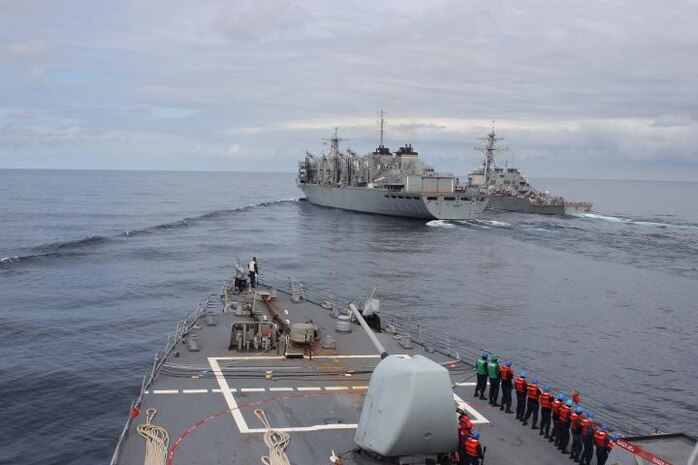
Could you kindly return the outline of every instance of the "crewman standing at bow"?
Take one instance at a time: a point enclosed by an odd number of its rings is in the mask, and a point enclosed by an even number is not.
[[[572,437],[572,442],[570,456],[576,463],[580,462],[580,457],[582,450],[582,421],[584,418],[584,411],[582,407],[577,406],[570,419],[571,426],[570,426]]]
[[[582,436],[583,450],[580,461],[581,464],[590,465],[593,457],[593,436],[596,431],[596,424],[593,419],[595,416],[594,412],[588,411],[586,417],[582,422]]]
[[[540,396],[539,403],[540,401],[541,415],[540,430],[539,435],[544,435],[545,439],[549,438],[550,427],[551,417],[551,413],[553,398],[550,392],[551,388],[547,384],[544,388],[544,392]]]
[[[608,457],[608,453],[611,448],[611,439],[608,434],[608,425],[604,423],[601,425],[601,429],[594,433],[594,444],[596,448],[597,465],[604,465]]]
[[[569,441],[570,436],[570,432],[571,410],[573,405],[573,401],[569,398],[565,403],[560,409],[559,428],[559,433],[560,437],[559,448],[563,454],[568,454],[567,448]]]
[[[466,455],[465,453],[466,461],[466,465],[479,465],[479,459],[484,456],[482,447],[479,440],[480,434],[477,430],[471,434],[471,437],[467,440],[466,445]]]
[[[553,402],[551,411],[552,415],[553,425],[553,429],[551,434],[549,438],[549,442],[554,442],[555,447],[558,447],[560,442],[560,426],[559,424],[560,410],[564,403],[565,397],[563,393],[559,393],[557,398]]]
[[[523,424],[524,426],[528,424],[528,420],[533,414],[532,425],[532,429],[538,429],[537,422],[538,422],[539,406],[539,399],[541,392],[538,386],[539,380],[537,379],[533,379],[531,384],[527,385],[527,395],[528,397],[527,410],[523,420]]]
[[[512,399],[511,395],[513,388],[513,370],[511,369],[512,361],[508,360],[505,365],[500,367],[500,373],[502,396],[502,402],[499,410],[505,410],[506,413],[513,413],[511,409]]]
[[[524,422],[524,417],[526,405],[527,386],[526,379],[526,371],[521,372],[515,382],[515,387],[517,398],[516,414],[516,418]]]
[[[497,402],[499,393],[500,379],[500,368],[498,362],[498,358],[496,354],[493,354],[487,368],[488,370],[488,376],[490,385],[489,394],[489,404],[495,406],[500,406]]]
[[[478,393],[481,400],[485,400],[485,392],[487,381],[487,367],[488,363],[487,360],[489,356],[488,352],[484,351],[481,358],[477,360],[475,365],[477,376],[477,382],[474,396],[478,398]]]
[[[250,282],[250,287],[257,287],[258,269],[258,265],[256,257],[252,257],[254,258],[249,262],[248,267],[248,274]]]

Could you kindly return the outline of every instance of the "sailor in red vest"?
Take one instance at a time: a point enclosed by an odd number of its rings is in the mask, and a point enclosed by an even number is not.
[[[465,463],[466,449],[467,440],[470,438],[473,426],[473,425],[468,415],[460,411],[459,422],[459,453],[460,459],[459,463],[463,464]]]
[[[596,424],[593,419],[596,415],[592,412],[587,410],[586,418],[582,420],[582,435],[583,451],[581,455],[580,464],[591,465],[591,461],[593,457],[593,436],[596,431]]]
[[[471,434],[471,437],[467,440],[465,450],[465,465],[479,465],[479,459],[484,456],[483,452],[482,447],[479,440],[480,433],[476,431]]]
[[[511,409],[513,384],[513,370],[511,369],[512,361],[508,360],[505,365],[500,367],[500,372],[502,395],[502,402],[499,410],[506,410],[506,413],[513,413]]]
[[[523,425],[528,425],[528,420],[533,414],[532,425],[532,429],[538,429],[537,422],[538,422],[539,406],[539,399],[541,392],[538,386],[539,380],[537,379],[533,379],[531,384],[527,385],[527,394],[528,398],[527,409],[526,413],[524,417]]]
[[[541,415],[540,430],[539,435],[544,435],[545,438],[549,438],[551,415],[551,413],[553,398],[550,392],[551,388],[547,384],[544,388],[544,392],[540,396],[539,400],[541,411]]]
[[[552,411],[553,428],[549,438],[549,442],[554,442],[555,447],[559,447],[560,437],[560,427],[559,422],[560,410],[565,401],[565,396],[563,393],[559,393],[557,398],[553,402],[551,411]]]
[[[604,465],[608,457],[608,453],[612,447],[611,444],[611,439],[608,434],[608,425],[604,423],[601,425],[601,429],[594,433],[594,444],[596,448],[597,465]]]
[[[559,437],[560,439],[558,448],[562,451],[563,454],[568,454],[567,448],[569,441],[570,436],[571,410],[573,403],[572,399],[568,399],[565,403],[560,409],[559,428]]]
[[[572,436],[572,444],[570,454],[570,458],[579,463],[582,450],[582,422],[584,419],[584,411],[582,407],[577,406],[570,419],[571,425],[570,427]]]
[[[519,375],[515,382],[515,387],[517,398],[516,414],[516,418],[523,421],[525,412],[527,389],[528,386],[525,379],[527,375],[525,371],[522,371]]]

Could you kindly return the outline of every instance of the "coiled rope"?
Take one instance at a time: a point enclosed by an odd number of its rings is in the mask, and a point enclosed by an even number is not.
[[[153,407],[146,410],[145,423],[141,424],[137,426],[137,431],[146,441],[144,465],[165,465],[169,444],[169,436],[167,430],[162,427],[151,423],[157,412]]]
[[[282,431],[272,429],[266,417],[264,410],[255,408],[254,413],[266,428],[264,436],[264,443],[268,446],[269,450],[268,456],[262,456],[262,463],[265,465],[290,465],[290,462],[284,451],[288,445],[291,437],[286,433]]]

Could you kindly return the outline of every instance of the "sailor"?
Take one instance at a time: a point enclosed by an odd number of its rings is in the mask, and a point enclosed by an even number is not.
[[[258,266],[257,262],[256,257],[252,257],[254,258],[249,262],[248,267],[248,274],[250,282],[251,287],[257,287]]]
[[[466,465],[479,465],[479,459],[484,456],[483,452],[482,447],[479,440],[480,434],[477,430],[471,434],[471,437],[467,440],[465,450]]]
[[[537,422],[538,422],[539,406],[539,399],[541,392],[538,386],[539,380],[537,379],[533,379],[531,384],[527,385],[527,395],[528,397],[527,410],[523,420],[523,424],[524,426],[528,424],[528,420],[533,414],[532,425],[532,429],[538,429]]]
[[[541,418],[539,435],[544,435],[545,439],[549,438],[551,415],[551,413],[553,398],[550,392],[551,388],[548,384],[544,388],[544,392],[540,396]]]
[[[551,434],[549,438],[549,442],[554,442],[555,447],[559,447],[560,437],[560,426],[559,424],[560,410],[565,400],[565,396],[563,393],[559,393],[557,397],[553,402],[551,411],[552,415],[553,425],[553,429]]]
[[[459,433],[459,456],[460,458],[459,463],[465,463],[466,451],[467,440],[471,437],[473,425],[468,415],[461,411],[459,411],[459,423],[458,427]]]
[[[519,376],[515,382],[515,387],[517,398],[516,414],[516,418],[523,421],[525,412],[525,408],[526,398],[527,393],[526,372],[524,371],[519,374]]]
[[[594,412],[588,411],[585,419],[582,420],[582,436],[583,450],[580,461],[581,464],[590,465],[593,457],[593,436],[596,431],[596,424],[593,420],[595,416]]]
[[[489,356],[488,352],[484,351],[481,358],[477,360],[475,365],[477,376],[477,382],[474,396],[477,397],[479,392],[480,399],[485,400],[485,396],[484,393],[486,388],[487,380],[487,360]]]
[[[570,456],[575,462],[579,463],[582,450],[582,421],[584,418],[584,412],[583,407],[577,406],[570,418],[572,441]]]
[[[493,354],[490,361],[487,366],[488,376],[490,384],[489,395],[489,404],[495,406],[500,406],[497,402],[499,394],[500,380],[500,368],[498,362],[498,358],[496,354]]]
[[[505,365],[500,367],[500,373],[502,396],[502,402],[499,410],[505,410],[506,413],[513,413],[511,409],[512,399],[511,395],[513,388],[513,370],[511,369],[512,361],[508,360]]]
[[[601,426],[600,430],[597,430],[594,434],[594,444],[596,448],[597,465],[604,465],[607,459],[609,451],[611,447],[611,439],[608,434],[608,425],[604,423]]]
[[[569,442],[570,432],[571,410],[573,405],[573,401],[569,398],[562,406],[560,409],[559,426],[559,437],[560,439],[558,448],[562,451],[563,455],[568,453],[567,448]]]

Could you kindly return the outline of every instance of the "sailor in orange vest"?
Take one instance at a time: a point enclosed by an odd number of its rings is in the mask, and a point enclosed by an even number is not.
[[[563,454],[568,454],[567,448],[569,441],[570,434],[571,410],[573,403],[572,399],[568,399],[564,405],[560,408],[559,429],[559,437],[560,439],[558,448],[562,451]]]
[[[587,410],[586,418],[582,420],[582,436],[583,450],[580,461],[580,464],[591,465],[591,461],[593,457],[593,451],[594,447],[593,442],[593,436],[596,431],[596,424],[593,419],[596,415],[592,412]]]
[[[513,388],[513,370],[511,369],[512,361],[508,360],[505,365],[500,367],[500,372],[502,395],[502,402],[499,410],[506,410],[506,413],[513,413],[511,409],[512,399],[511,395]]]
[[[585,420],[583,407],[577,406],[570,420],[571,424],[572,444],[570,454],[570,458],[579,463],[582,450],[582,420]]]
[[[471,434],[471,437],[467,440],[465,450],[465,465],[479,465],[479,459],[484,457],[483,450],[479,440],[480,433],[476,431]]]
[[[523,425],[528,425],[528,420],[533,414],[532,425],[532,429],[538,429],[537,422],[538,422],[539,406],[539,399],[541,392],[538,387],[539,379],[533,379],[531,384],[527,385],[527,394],[528,398],[527,409],[526,413],[524,417]]]
[[[467,442],[471,435],[473,425],[468,415],[463,412],[459,411],[459,454],[460,458],[459,463],[463,464],[465,463],[466,447]]]
[[[553,402],[551,411],[552,411],[553,428],[549,438],[549,442],[554,442],[555,447],[559,447],[560,437],[560,427],[559,422],[560,410],[565,401],[565,396],[563,393],[559,393],[557,398]]]
[[[521,372],[515,382],[515,387],[517,398],[516,414],[516,418],[522,421],[524,420],[525,409],[527,390],[527,384],[525,379],[527,375],[525,371]]]
[[[604,423],[601,425],[601,429],[594,433],[594,444],[596,448],[597,465],[604,465],[608,457],[608,453],[612,447],[611,443],[611,439],[608,434],[608,425]]]
[[[553,398],[550,392],[551,388],[547,384],[544,388],[544,392],[540,396],[541,418],[539,435],[545,435],[545,439],[549,438],[551,415],[551,413]]]

